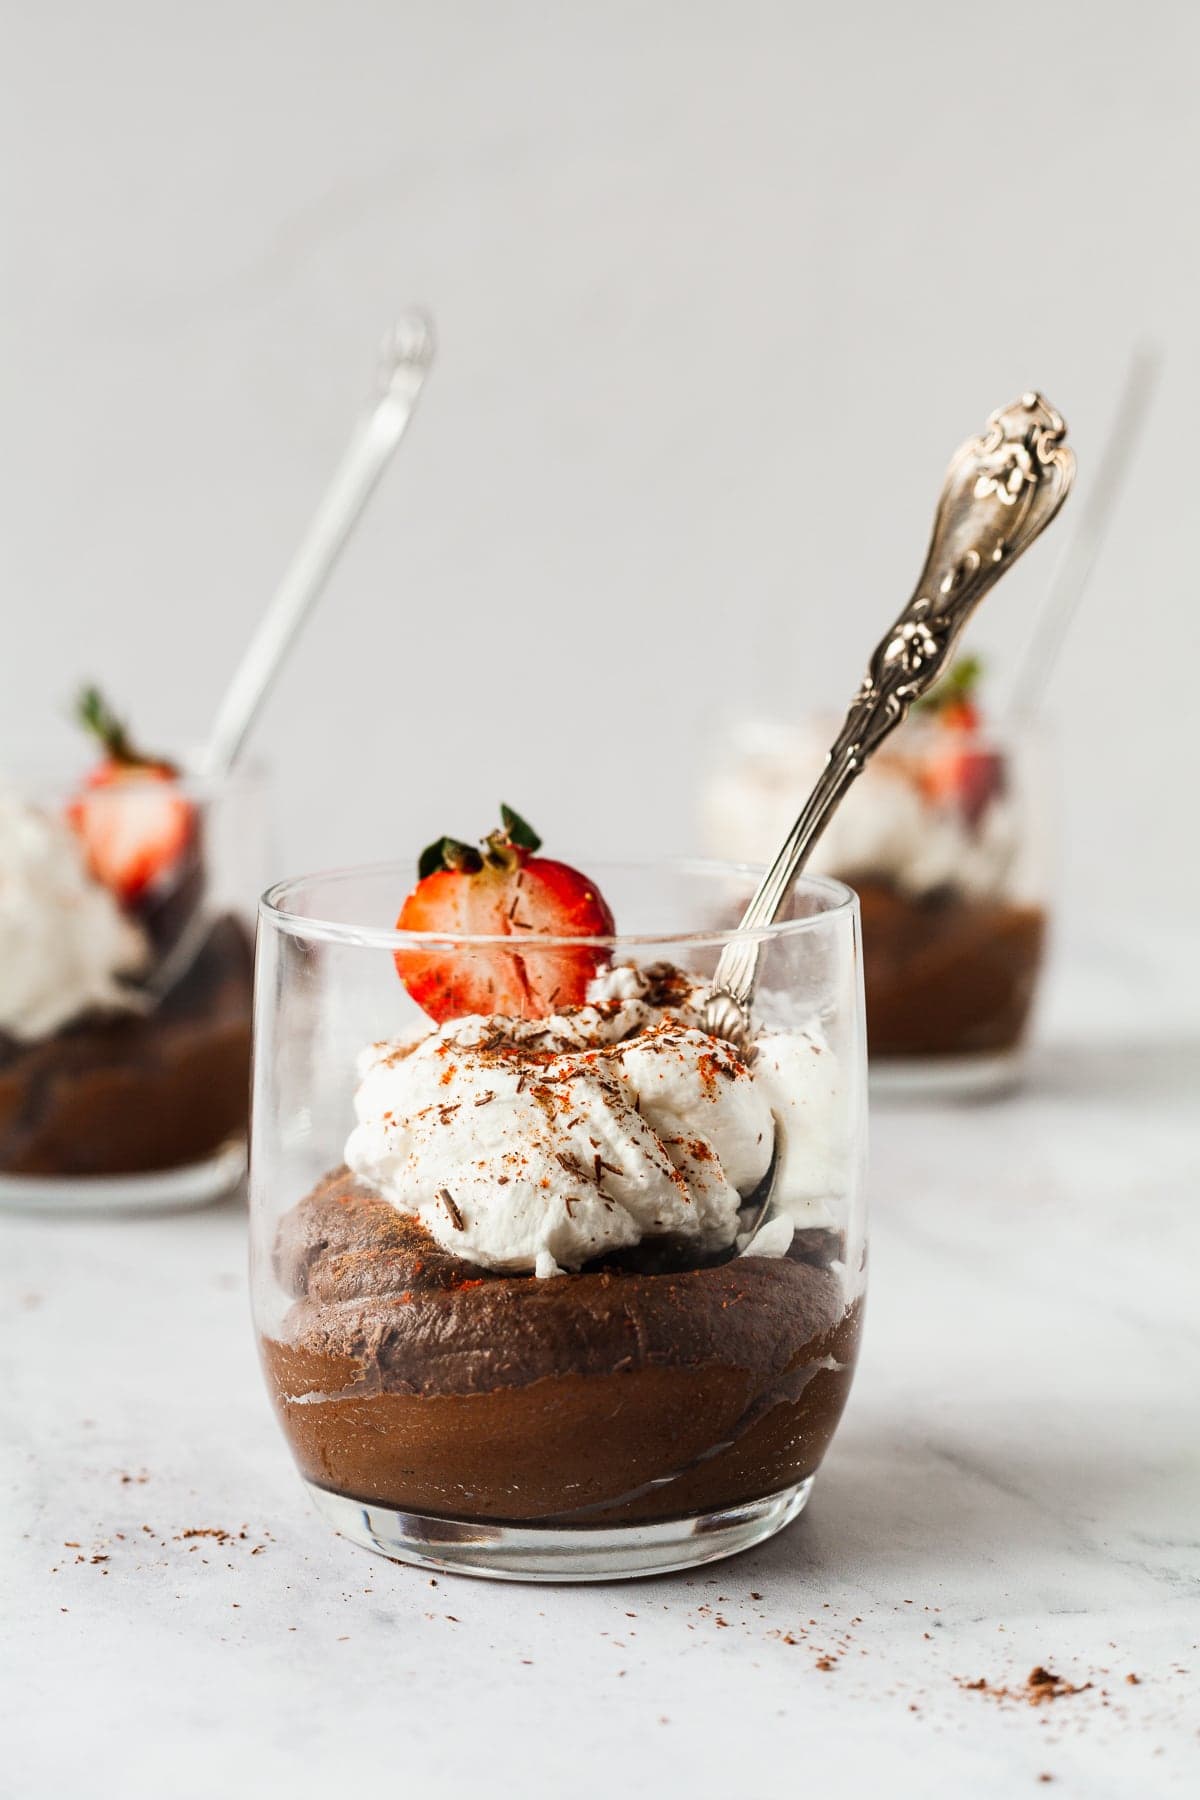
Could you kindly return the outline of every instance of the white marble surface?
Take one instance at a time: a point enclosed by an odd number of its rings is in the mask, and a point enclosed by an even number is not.
[[[802,1521],[767,1548],[695,1576],[586,1589],[536,1589],[430,1577],[360,1552],[330,1535],[305,1503],[261,1388],[246,1311],[242,1213],[233,1205],[189,1217],[116,1223],[0,1222],[4,1347],[0,1383],[6,1535],[1,1794],[28,1800],[73,1793],[187,1800],[216,1793],[344,1797],[379,1788],[434,1797],[490,1791],[526,1796],[766,1793],[1014,1796],[1037,1790],[1073,1796],[1185,1795],[1200,1783],[1200,1338],[1195,1317],[1198,1258],[1195,990],[1180,990],[1178,946],[1151,957],[1102,949],[1069,964],[1058,978],[1032,1085],[1014,1101],[959,1110],[878,1112],[873,1139],[873,1286],[864,1359],[845,1423]],[[963,1689],[964,1680],[1020,1685],[1039,1662],[1087,1691],[1038,1708]],[[231,1540],[183,1535],[198,1526],[231,1532]]]

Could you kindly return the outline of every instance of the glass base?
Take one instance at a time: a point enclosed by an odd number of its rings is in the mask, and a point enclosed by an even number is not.
[[[344,1538],[392,1559],[441,1572],[515,1581],[567,1583],[641,1578],[691,1568],[744,1551],[770,1538],[798,1516],[808,1500],[815,1479],[811,1475],[798,1485],[764,1499],[678,1520],[635,1525],[564,1528],[453,1520],[363,1503],[305,1483],[317,1510]]]
[[[204,1206],[231,1192],[245,1176],[246,1150],[241,1142],[227,1145],[206,1161],[181,1168],[122,1176],[33,1176],[0,1174],[0,1210],[30,1214],[111,1214],[178,1211]]]
[[[930,1058],[883,1058],[869,1060],[870,1097],[888,1100],[957,1099],[983,1098],[1009,1092],[1021,1083],[1025,1063],[1024,1047],[1000,1053]]]

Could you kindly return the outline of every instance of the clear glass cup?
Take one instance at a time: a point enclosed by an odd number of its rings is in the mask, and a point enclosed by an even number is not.
[[[764,940],[752,1058],[703,1033],[702,991],[754,885],[754,872],[713,863],[593,866],[584,862],[624,928],[616,939],[520,939],[530,991],[551,993],[582,957],[606,998],[597,1008],[515,1027],[457,1019],[435,1033],[396,973],[432,959],[480,968],[513,955],[514,938],[439,938],[390,928],[413,872],[394,864],[297,879],[272,888],[261,905],[256,998],[251,1187],[252,1299],[266,1381],[290,1447],[317,1508],[344,1536],[393,1557],[437,1568],[516,1579],[583,1580],[647,1574],[713,1560],[764,1539],[799,1514],[842,1412],[855,1366],[864,1288],[865,1050],[857,899],[839,883],[805,878]],[[555,1245],[547,1267],[505,1267],[505,1232],[532,1219]]]
[[[146,806],[178,832],[139,891],[129,896],[101,878],[70,818],[83,790],[79,781],[34,779],[0,788],[0,1207],[28,1212],[166,1210],[204,1204],[234,1189],[245,1176],[253,977],[253,909],[264,878],[264,780],[252,769],[213,783],[187,774],[146,787]],[[90,829],[118,853],[147,825],[137,796],[124,787],[87,789]]]
[[[876,1094],[969,1096],[1001,1092],[1020,1079],[1048,935],[1046,758],[1041,733],[1033,729],[947,728],[914,715],[876,757],[846,797],[812,854],[810,867],[852,885],[861,901],[871,1083]],[[705,846],[719,855],[761,859],[774,854],[822,764],[837,723],[821,717],[791,725],[761,719],[728,728],[719,742],[700,802]]]

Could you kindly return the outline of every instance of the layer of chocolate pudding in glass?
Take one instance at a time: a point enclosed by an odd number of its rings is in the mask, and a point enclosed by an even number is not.
[[[1041,908],[996,898],[973,899],[948,887],[914,896],[885,881],[868,878],[853,881],[861,902],[869,1052],[873,1057],[896,1058],[998,1054],[1014,1049],[1024,1036],[1032,1008],[1046,937],[1046,915]]]
[[[784,1492],[813,1473],[826,1451],[847,1398],[857,1352],[862,1302],[846,1305],[841,1269],[843,1238],[835,1230],[799,1230],[784,1257],[746,1255],[675,1267],[670,1244],[650,1241],[587,1268],[547,1279],[498,1273],[449,1255],[420,1224],[342,1168],[327,1177],[280,1222],[274,1273],[292,1303],[277,1332],[260,1340],[273,1400],[303,1474],[319,1487],[400,1510],[464,1519],[572,1526],[637,1523],[702,1513]]]
[[[192,964],[168,995],[149,1011],[91,1011],[42,1039],[24,1042],[0,1033],[0,1172],[32,1176],[119,1176],[182,1168],[209,1158],[229,1141],[245,1135],[248,1120],[253,946],[243,924],[229,916],[218,920]],[[146,922],[155,947],[171,948],[179,923],[166,917]]]

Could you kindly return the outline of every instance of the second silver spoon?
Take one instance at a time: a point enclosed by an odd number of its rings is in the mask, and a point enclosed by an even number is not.
[[[201,772],[209,777],[227,772],[237,759],[259,709],[303,623],[325,587],[342,552],[408,426],[434,354],[433,326],[425,313],[414,310],[401,315],[386,334],[380,351],[375,398],[359,422],[284,576],[259,623],[224,696],[200,762]]]

